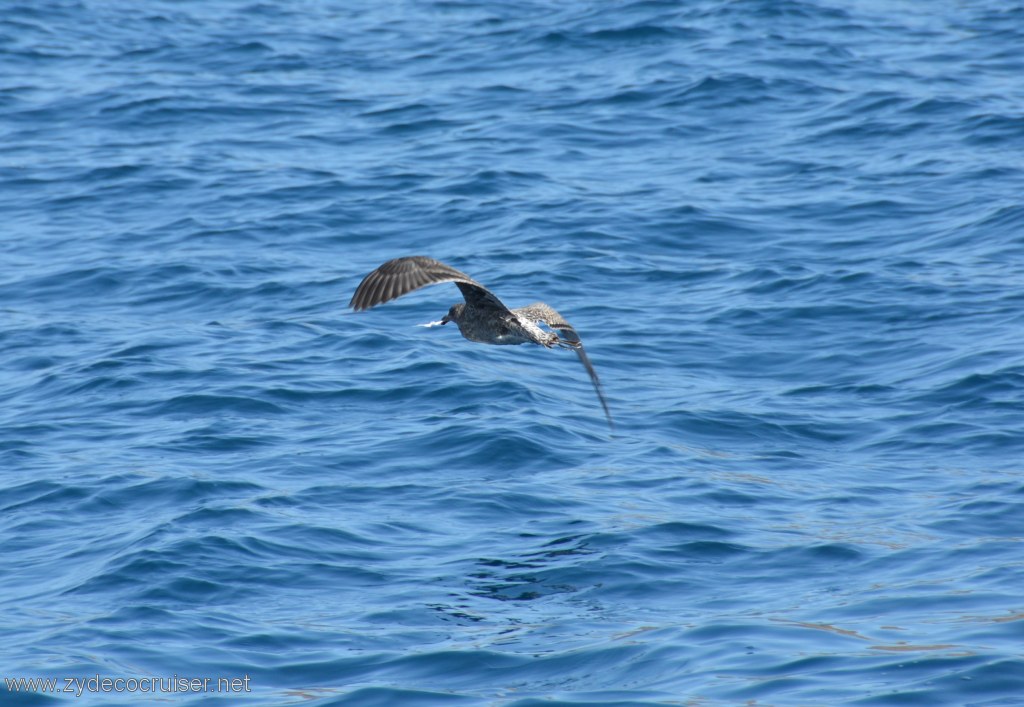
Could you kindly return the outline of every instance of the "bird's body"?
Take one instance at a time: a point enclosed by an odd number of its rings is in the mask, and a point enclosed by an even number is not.
[[[441,262],[424,256],[410,256],[387,261],[364,278],[350,301],[350,306],[357,311],[367,309],[431,284],[454,282],[459,288],[466,302],[453,305],[440,323],[455,322],[464,338],[471,341],[496,345],[514,345],[531,343],[550,348],[557,346],[575,350],[591,378],[600,402],[611,425],[612,420],[595,371],[574,328],[553,308],[541,302],[510,310],[493,293],[464,273]],[[554,331],[541,329],[541,322]]]
[[[464,338],[476,342],[497,345],[517,345],[527,343],[532,343],[550,347],[558,344],[560,340],[556,334],[545,331],[532,320],[526,312],[527,308],[516,309],[500,312],[491,309],[472,307],[462,304],[456,304],[447,316],[448,320],[455,322]]]

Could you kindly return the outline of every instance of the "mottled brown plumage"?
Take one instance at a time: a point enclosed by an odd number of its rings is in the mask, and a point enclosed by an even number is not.
[[[591,379],[610,426],[612,419],[597,374],[584,350],[578,333],[555,309],[541,302],[511,310],[485,287],[457,269],[426,256],[409,256],[388,261],[366,276],[357,288],[350,302],[352,308],[359,311],[381,304],[428,285],[446,282],[456,283],[466,302],[453,305],[440,323],[455,322],[463,336],[471,341],[500,345],[532,343],[550,348],[556,346],[575,350]],[[537,324],[543,324],[555,331],[546,331]]]

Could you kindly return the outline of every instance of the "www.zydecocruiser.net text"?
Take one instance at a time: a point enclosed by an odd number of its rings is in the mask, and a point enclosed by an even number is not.
[[[176,675],[169,677],[104,677],[97,675],[86,677],[61,677],[45,678],[3,677],[8,693],[32,692],[54,694],[70,694],[80,697],[87,693],[199,693],[203,692],[226,693],[251,693],[250,676],[232,677],[184,677]]]

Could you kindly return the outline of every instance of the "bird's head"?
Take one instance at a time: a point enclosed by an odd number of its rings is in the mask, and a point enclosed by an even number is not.
[[[459,304],[452,305],[447,314],[441,320],[441,324],[446,324],[451,321],[452,322],[458,323],[465,307],[464,303],[457,303]]]

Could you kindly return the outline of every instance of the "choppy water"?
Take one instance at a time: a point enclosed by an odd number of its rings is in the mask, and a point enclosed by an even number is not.
[[[3,677],[249,678],[249,705],[840,705],[1024,705],[1024,7],[1018,2],[531,2],[305,2],[26,0],[0,6],[0,622]],[[602,377],[618,427],[611,437],[584,371],[568,351],[471,345],[450,328],[420,329],[459,298],[446,284],[357,315],[345,306],[360,278],[387,258],[422,252],[476,276],[514,307],[543,298],[576,324]],[[179,704],[228,704],[239,697],[181,691],[155,696]],[[88,704],[133,704],[155,695],[86,691]],[[7,693],[5,704],[56,704],[78,697]]]

